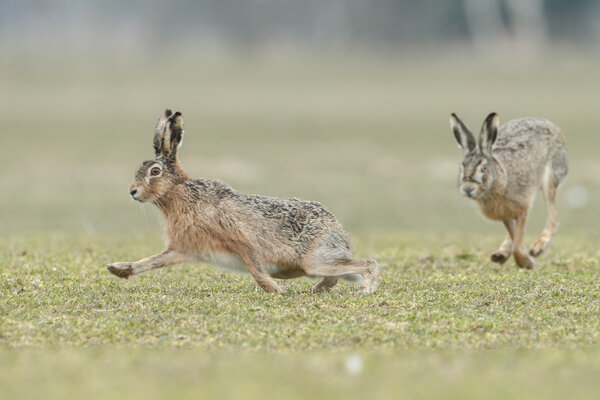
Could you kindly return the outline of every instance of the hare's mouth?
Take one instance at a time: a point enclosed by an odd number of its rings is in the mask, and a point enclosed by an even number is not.
[[[460,193],[465,197],[473,199],[477,198],[481,192],[475,187],[470,186],[472,187],[461,187],[460,189]]]

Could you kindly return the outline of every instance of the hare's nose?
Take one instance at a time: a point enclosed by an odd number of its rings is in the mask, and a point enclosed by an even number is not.
[[[134,189],[130,191],[130,195],[135,199],[135,196],[137,192],[137,189]]]

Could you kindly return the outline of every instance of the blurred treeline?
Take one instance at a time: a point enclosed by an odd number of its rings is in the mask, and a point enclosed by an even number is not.
[[[267,49],[345,51],[356,50],[383,51],[404,50],[411,47],[421,51],[450,44],[470,46],[483,50],[501,46],[511,46],[528,50],[556,44],[586,46],[600,44],[600,2],[596,0],[306,0],[189,0],[153,1],[88,0],[84,1],[56,0],[51,1],[29,0],[12,1],[2,0],[0,4],[0,44],[12,54],[27,53],[41,55],[71,50],[92,49],[99,51],[143,52],[171,46],[191,46],[205,48],[242,50],[250,52]]]

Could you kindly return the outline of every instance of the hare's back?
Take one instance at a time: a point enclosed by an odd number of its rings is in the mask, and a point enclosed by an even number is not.
[[[284,225],[294,232],[299,233],[304,231],[308,228],[316,229],[329,227],[339,224],[335,216],[330,212],[319,202],[302,200],[297,198],[283,198],[255,195],[245,195],[240,200],[253,212],[258,214],[266,220],[275,221]]]
[[[308,201],[295,198],[282,198],[253,195],[248,195],[245,200],[246,205],[250,207],[249,212],[257,216],[256,221],[262,220],[264,225],[270,226],[276,234],[298,252],[303,254],[318,243],[325,240],[328,246],[343,248],[347,250],[351,250],[351,242],[343,227],[333,214],[320,203],[315,201]]]
[[[525,149],[530,147],[556,149],[565,145],[565,140],[564,135],[560,128],[555,124],[547,119],[536,117],[527,117],[509,121],[505,123],[500,127],[494,148],[511,148],[516,150],[521,149]]]
[[[565,141],[564,136],[560,128],[550,121],[540,118],[529,117],[514,120],[507,122],[500,127],[493,151],[494,156],[511,176],[521,176],[522,182],[538,181],[538,175],[543,171],[543,167],[548,164],[559,151],[565,147]]]
[[[313,246],[323,238],[331,236],[339,247],[351,249],[351,240],[336,217],[319,202],[302,200],[297,198],[284,198],[250,194],[240,192],[217,180],[199,179],[188,184],[192,192],[192,197],[203,203],[209,202],[214,207],[216,214],[223,220],[217,225],[234,226],[243,229],[245,237],[252,237],[258,241],[264,241],[264,246],[269,247],[278,245],[291,248],[298,253],[303,253]]]

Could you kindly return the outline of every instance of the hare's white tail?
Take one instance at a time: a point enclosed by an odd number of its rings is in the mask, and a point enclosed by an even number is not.
[[[338,277],[341,279],[354,284],[361,284],[363,280],[363,276],[359,274],[345,274]]]

